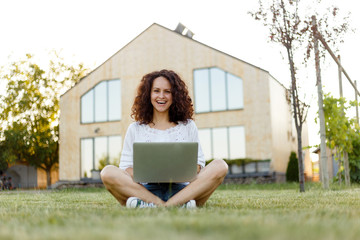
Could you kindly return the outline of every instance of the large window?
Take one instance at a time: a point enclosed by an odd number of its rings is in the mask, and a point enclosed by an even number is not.
[[[121,147],[122,141],[121,136],[103,136],[105,137],[85,138],[81,139],[81,178],[91,177],[91,170],[95,169],[98,170],[101,165],[108,164],[113,164],[118,165],[120,161]]]
[[[199,129],[199,137],[200,141],[206,160],[215,158],[230,159],[237,159],[246,157],[245,146],[245,130],[243,126],[234,126],[230,127],[214,128],[209,128]]]
[[[92,169],[96,169],[94,167],[94,156],[93,158],[94,153],[93,148],[94,142],[92,138],[88,138],[90,139],[81,139],[81,177],[91,177],[91,175],[90,173]]]
[[[238,109],[242,109],[244,104],[243,97],[243,80],[236,76],[215,67],[212,68],[198,69],[194,71],[194,81],[195,103],[195,109],[196,113],[219,111],[233,110]]]
[[[98,84],[93,88],[86,93],[81,97],[81,123],[92,123],[97,122],[116,121],[121,120],[121,84],[120,80],[109,80],[107,81],[103,81]]]

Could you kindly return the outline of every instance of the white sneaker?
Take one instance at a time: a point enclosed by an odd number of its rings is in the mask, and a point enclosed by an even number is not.
[[[148,203],[136,197],[131,197],[127,199],[126,206],[128,208],[156,208],[157,206],[153,203]]]
[[[195,209],[196,207],[196,202],[195,200],[191,200],[187,202],[180,207],[182,208],[191,209]]]

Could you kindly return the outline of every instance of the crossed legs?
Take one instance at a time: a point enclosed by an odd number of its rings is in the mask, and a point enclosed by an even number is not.
[[[101,172],[101,177],[104,184],[107,189],[122,205],[126,205],[126,200],[130,197],[137,197],[146,202],[151,202],[159,206],[165,206],[167,207],[180,205],[192,200],[196,201],[197,206],[203,206],[211,195],[222,182],[228,171],[228,166],[224,161],[220,159],[213,160],[213,161],[200,171],[195,180],[193,181],[186,187],[172,197],[166,202],[163,201],[149,191],[143,186],[133,181],[133,180],[130,174],[114,166],[108,165]]]

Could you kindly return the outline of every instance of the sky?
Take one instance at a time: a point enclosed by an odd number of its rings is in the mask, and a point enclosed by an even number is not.
[[[156,23],[173,30],[179,22],[183,24],[194,33],[194,39],[219,50],[266,70],[281,83],[289,88],[290,71],[285,56],[280,53],[280,47],[273,43],[268,43],[269,35],[267,29],[260,22],[254,21],[247,11],[257,10],[257,1],[243,0],[224,0],[220,1],[208,0],[108,0],[13,0],[9,1],[0,0],[0,66],[5,65],[12,59],[18,59],[28,53],[34,54],[37,59],[46,62],[48,50],[60,50],[65,59],[74,63],[82,62],[88,67],[92,69],[98,66],[124,46],[152,24]],[[340,8],[341,12],[351,12],[350,25],[357,30],[353,33],[348,33],[345,39],[345,43],[339,47],[343,66],[352,79],[359,80],[358,62],[357,58],[360,54],[360,4],[355,0],[323,0],[327,5],[334,4]],[[314,121],[317,110],[317,95],[315,83],[315,69],[309,69],[301,77],[302,92],[307,94],[304,98],[311,105],[308,118],[310,145],[320,144],[318,125]],[[336,65],[329,62],[322,62],[322,79],[325,92],[331,92],[335,97],[339,97],[338,72]],[[344,96],[350,99],[354,99],[354,92],[344,75],[343,77]],[[4,94],[4,84],[0,82],[0,94]],[[354,116],[356,110],[352,109],[349,114]]]

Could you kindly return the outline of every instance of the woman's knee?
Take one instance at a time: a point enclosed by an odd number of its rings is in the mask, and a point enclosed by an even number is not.
[[[216,172],[216,176],[220,178],[221,178],[225,177],[228,172],[228,166],[226,162],[222,159],[215,159],[211,162]]]
[[[112,165],[108,165],[104,167],[100,173],[101,178],[104,184],[109,184],[115,180],[115,178],[120,174],[116,174],[117,171],[118,173],[119,168]]]

